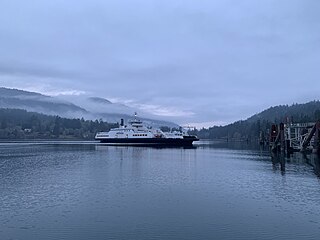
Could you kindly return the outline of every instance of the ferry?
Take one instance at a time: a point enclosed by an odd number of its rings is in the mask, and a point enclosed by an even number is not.
[[[124,125],[124,121],[122,118],[120,123],[120,127],[114,128],[107,132],[98,132],[94,138],[102,143],[112,144],[133,145],[154,145],[177,146],[192,146],[194,141],[199,141],[198,137],[177,131],[173,132],[164,132],[159,129],[155,129],[149,128],[144,125],[142,121],[137,118],[136,112],[134,120],[129,121],[128,125]]]

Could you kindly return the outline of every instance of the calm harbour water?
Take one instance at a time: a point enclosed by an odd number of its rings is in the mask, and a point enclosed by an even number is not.
[[[246,239],[320,239],[320,195],[319,162],[317,156],[297,153],[290,157],[278,156],[271,157],[267,150],[241,145],[230,145],[207,142],[200,142],[192,149],[105,146],[91,143],[0,143],[0,239],[66,239],[70,240],[95,239]]]

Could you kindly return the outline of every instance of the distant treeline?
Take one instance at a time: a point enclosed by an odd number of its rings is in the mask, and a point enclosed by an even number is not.
[[[58,139],[94,139],[95,132],[102,131],[107,131],[113,128],[118,127],[118,123],[108,123],[101,120],[97,120],[93,121],[81,119],[72,119],[62,118],[58,116],[50,116],[42,114],[29,112],[25,110],[15,109],[0,109],[0,139]],[[315,122],[320,119],[320,103],[318,100],[303,104],[283,105],[270,108],[245,120],[238,121],[234,123],[224,126],[214,126],[207,129],[203,129],[190,131],[190,133],[196,135],[202,139],[225,139],[239,141],[247,140],[252,141],[258,140],[261,135],[267,137],[272,124],[278,124],[281,122],[288,123]],[[163,127],[162,130],[169,131],[169,127]]]
[[[81,119],[72,119],[62,118],[58,116],[50,116],[42,114],[29,112],[25,110],[15,109],[0,109],[0,139],[85,139],[89,140],[94,139],[95,133],[99,131],[107,131],[118,126],[118,123],[108,123],[101,120],[97,120],[93,121]]]
[[[278,124],[281,122],[286,123],[290,123],[315,122],[320,119],[320,101],[313,101],[308,103],[303,104],[283,105],[270,108],[245,120],[236,122],[225,126],[215,126],[208,129],[203,129],[191,131],[192,134],[196,134],[199,138],[206,139],[225,139],[239,141],[254,141],[258,140],[260,136],[267,137],[271,128],[272,124]]]

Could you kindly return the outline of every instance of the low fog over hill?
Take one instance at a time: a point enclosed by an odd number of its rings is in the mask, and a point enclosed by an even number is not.
[[[51,115],[56,115],[68,118],[81,118],[94,120],[95,119],[102,119],[108,122],[119,122],[121,118],[128,119],[132,118],[137,109],[132,108],[122,104],[114,103],[106,99],[97,97],[89,97],[75,96],[67,100],[44,95],[34,92],[30,92],[16,89],[0,88],[0,108],[24,109],[24,110],[46,114]],[[153,119],[157,116],[152,116],[139,112],[139,116],[148,124],[154,126],[164,126],[175,127],[178,125],[171,122],[164,121]]]

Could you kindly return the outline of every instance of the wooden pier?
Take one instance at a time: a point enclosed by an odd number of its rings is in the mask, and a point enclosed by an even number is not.
[[[287,124],[281,123],[278,125],[272,125],[270,133],[270,149],[274,152],[280,151],[293,152],[298,152],[296,151],[305,152],[315,152],[320,153],[320,120],[315,123],[291,123]]]

